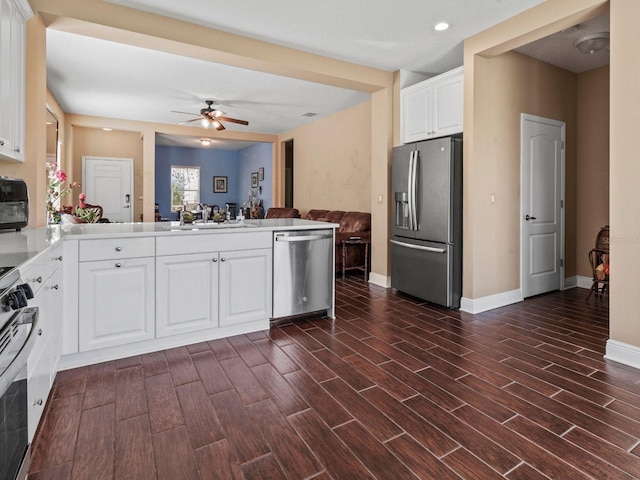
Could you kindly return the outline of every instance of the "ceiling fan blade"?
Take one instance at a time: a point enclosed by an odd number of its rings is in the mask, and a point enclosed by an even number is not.
[[[202,121],[201,120],[200,118],[196,118],[194,119],[181,122],[177,123],[180,125],[181,125],[198,121]]]
[[[236,119],[228,117],[221,116],[216,118],[219,120],[221,120],[233,123],[244,125],[248,125],[249,123],[248,121]]]
[[[199,114],[191,112],[175,111],[171,111],[171,113],[176,113],[185,114],[193,116],[199,115]]]
[[[217,126],[215,127],[217,131],[221,131],[226,129],[225,128],[223,124],[217,118]]]

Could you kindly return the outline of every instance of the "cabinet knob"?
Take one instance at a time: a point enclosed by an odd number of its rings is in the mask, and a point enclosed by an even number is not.
[[[116,263],[115,266],[116,268],[120,268],[122,265],[121,263]]]
[[[0,140],[0,146],[4,146],[5,145],[5,141],[1,139]]]
[[[226,260],[227,259],[223,257],[219,260],[221,260],[221,262],[225,262]]]
[[[218,258],[216,258],[218,257],[214,258],[211,260],[215,263],[219,262],[218,261]]]
[[[14,150],[14,152],[19,153],[20,153],[21,149],[18,147],[17,146]]]
[[[41,406],[43,403],[43,399],[38,399],[34,401],[33,405],[36,406]]]
[[[62,257],[63,258],[60,254],[60,256],[54,258],[54,260],[61,261],[62,261]]]
[[[119,252],[122,251],[122,247],[118,246],[119,247],[115,247],[115,251]]]
[[[42,276],[40,276],[34,279],[33,278],[33,282],[42,283]]]
[[[58,290],[59,289],[59,285],[57,284],[56,284],[52,286],[52,289]]]
[[[38,333],[37,331],[38,336],[42,336],[43,331],[41,330],[43,329],[38,329]]]

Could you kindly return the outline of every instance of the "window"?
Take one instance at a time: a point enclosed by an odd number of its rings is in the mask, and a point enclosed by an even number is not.
[[[199,204],[200,182],[200,167],[176,166],[171,165],[171,210],[176,211],[181,210],[184,204],[191,205]]]

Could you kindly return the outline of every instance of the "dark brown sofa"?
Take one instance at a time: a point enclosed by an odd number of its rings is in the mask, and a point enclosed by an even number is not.
[[[309,220],[324,221],[340,224],[336,230],[335,249],[335,254],[336,272],[342,272],[342,241],[353,237],[359,237],[364,240],[370,241],[371,235],[371,214],[364,212],[354,212],[334,211],[315,209],[311,209],[307,214],[305,218]],[[353,246],[347,246],[347,257],[346,259],[347,267],[364,265],[364,249],[360,246],[357,245]]]
[[[276,218],[300,218],[301,216],[298,209],[292,208],[276,207],[272,207],[267,210],[265,218],[267,219]]]

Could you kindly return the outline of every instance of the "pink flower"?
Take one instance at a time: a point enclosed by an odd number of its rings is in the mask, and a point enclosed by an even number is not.
[[[64,171],[60,170],[56,170],[55,172],[55,176],[56,178],[59,182],[63,182],[67,180],[67,177]]]
[[[84,193],[80,193],[79,196],[79,207],[84,209],[86,206],[85,200],[86,198],[86,194]]]

